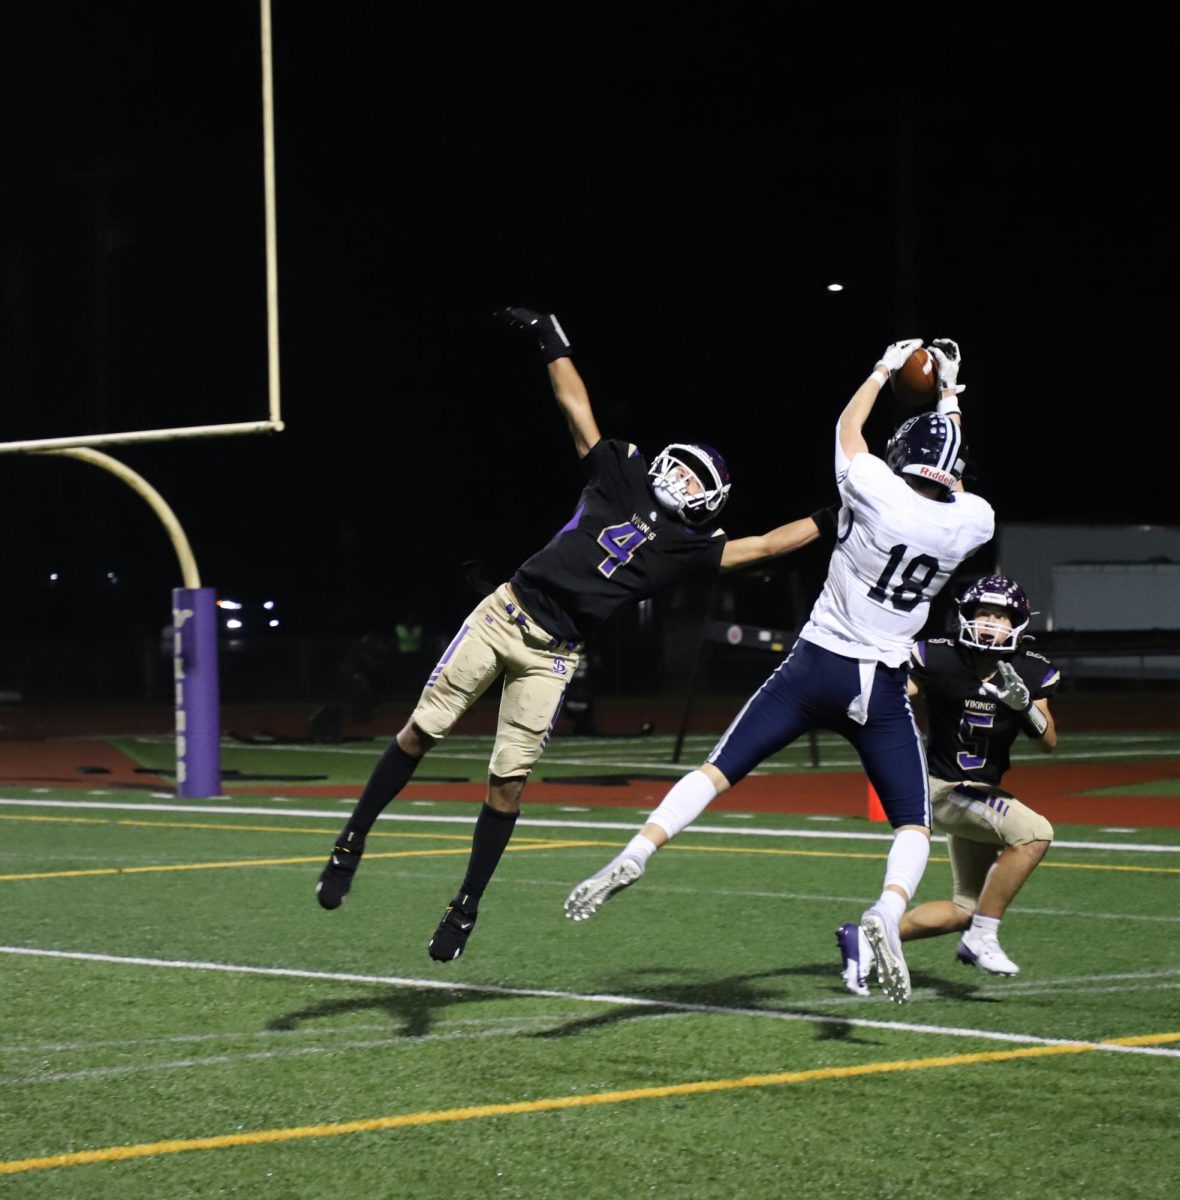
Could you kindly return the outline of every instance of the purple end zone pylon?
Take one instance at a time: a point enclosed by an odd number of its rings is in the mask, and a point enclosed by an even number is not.
[[[221,795],[219,727],[218,647],[214,588],[177,588],[172,591],[173,606],[176,755],[176,790],[178,798],[207,798]]]

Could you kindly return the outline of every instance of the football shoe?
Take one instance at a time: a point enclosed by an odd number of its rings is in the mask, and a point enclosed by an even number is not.
[[[911,995],[911,986],[909,972],[902,950],[897,923],[881,910],[873,906],[862,915],[860,929],[867,940],[873,954],[880,984],[888,999],[899,1004],[907,1002]]]
[[[855,995],[866,997],[870,995],[868,980],[875,965],[872,951],[862,930],[855,923],[845,923],[836,929],[836,943],[842,957],[842,975],[846,989]]]
[[[318,880],[315,891],[318,902],[324,908],[330,910],[338,908],[347,896],[364,849],[364,837],[350,833],[333,847],[331,855]]]
[[[564,903],[564,910],[566,917],[575,921],[583,921],[593,916],[602,905],[620,891],[632,885],[644,875],[645,867],[637,859],[627,857],[612,863],[598,873],[579,884],[571,892]]]
[[[994,932],[970,927],[962,936],[956,949],[956,959],[965,965],[976,967],[984,973],[1002,976],[1016,976],[1021,968],[1010,959],[1001,947]]]
[[[428,952],[431,958],[441,962],[449,962],[461,956],[477,919],[477,905],[465,894],[457,894],[447,907],[428,945]]]

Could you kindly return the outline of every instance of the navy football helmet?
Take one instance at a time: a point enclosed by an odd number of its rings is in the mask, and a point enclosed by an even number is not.
[[[671,444],[665,447],[652,463],[648,473],[652,492],[660,506],[691,525],[703,525],[715,517],[727,501],[731,484],[729,471],[724,459],[716,449],[702,443],[692,444]],[[678,468],[683,468],[700,484],[700,490],[694,494],[688,494],[689,481]]]
[[[927,481],[950,491],[961,477],[965,467],[966,449],[959,424],[946,415],[931,411],[910,417],[897,429],[886,448],[885,461],[895,473]]]
[[[1000,654],[1011,654],[1017,649],[1030,620],[1032,612],[1028,598],[1022,587],[1012,579],[1001,575],[990,575],[979,579],[968,588],[958,602],[959,643],[971,650]],[[1011,622],[1011,631],[1001,631],[985,617],[978,618],[978,608],[983,605],[993,606],[1005,610]]]

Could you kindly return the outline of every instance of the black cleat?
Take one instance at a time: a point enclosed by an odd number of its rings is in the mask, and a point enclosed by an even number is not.
[[[476,906],[467,894],[457,894],[448,906],[428,946],[428,952],[431,958],[441,962],[450,962],[462,954],[477,919]]]
[[[364,849],[364,837],[350,833],[334,847],[327,864],[321,873],[316,886],[316,897],[322,907],[329,910],[337,909],[347,896]]]

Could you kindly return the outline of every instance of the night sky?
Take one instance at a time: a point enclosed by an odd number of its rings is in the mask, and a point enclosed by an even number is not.
[[[949,336],[961,342],[971,485],[992,500],[1001,520],[1180,524],[1180,501],[1169,477],[1175,429],[1177,233],[1171,175],[1180,92],[1171,76],[1179,39],[1170,17],[1094,29],[1031,30],[988,46],[924,28],[851,45],[837,23],[820,35],[719,9],[632,16],[622,25],[530,8],[486,9],[276,0],[274,7],[283,434],[123,449],[105,446],[160,488],[189,533],[205,583],[223,590],[275,591],[330,627],[393,611],[450,625],[469,605],[459,564],[480,558],[494,580],[505,576],[566,520],[581,484],[574,453],[533,346],[513,340],[490,317],[507,303],[555,310],[568,330],[604,434],[636,441],[649,457],[669,440],[708,440],[728,457],[736,484],[723,524],[734,535],[759,531],[834,501],[831,432],[841,407],[892,339]],[[263,418],[267,412],[258,7],[224,2],[198,5],[64,4],[11,22],[4,37],[4,186],[0,204],[0,436],[7,439]],[[113,570],[127,590],[158,589],[162,607],[179,579],[171,548],[145,504],[118,481],[80,463],[8,455],[0,459],[8,594],[30,592],[53,569],[90,582]],[[896,414],[883,402],[868,434],[879,449]]]

